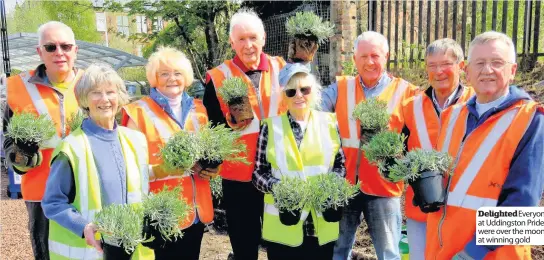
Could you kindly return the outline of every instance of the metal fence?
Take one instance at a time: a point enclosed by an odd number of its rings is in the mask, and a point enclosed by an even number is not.
[[[471,1],[400,1],[368,0],[368,20],[367,28],[384,34],[389,39],[391,56],[390,65],[397,67],[401,63],[409,63],[423,59],[423,48],[436,39],[448,37],[458,41],[467,55],[468,43],[479,33],[490,30],[500,31],[512,37],[519,57],[523,57],[522,64],[527,69],[531,69],[539,56],[544,56],[544,33],[540,33],[544,25],[542,19],[543,6],[541,0],[517,1],[499,1],[495,0]]]
[[[288,47],[290,42],[293,39],[286,33],[285,24],[288,18],[295,15],[296,12],[306,11],[310,11],[321,17],[325,21],[330,21],[330,3],[326,1],[315,1],[313,2],[306,2],[291,12],[273,16],[263,21],[266,33],[266,44],[264,47],[264,51],[269,54],[275,56],[281,56],[287,60]],[[319,48],[313,63],[318,67],[320,80],[322,84],[330,84],[330,80],[328,76],[329,72],[329,41],[319,46]]]

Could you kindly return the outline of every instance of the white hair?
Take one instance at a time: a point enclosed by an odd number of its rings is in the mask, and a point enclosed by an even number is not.
[[[360,41],[365,41],[376,42],[380,44],[382,46],[384,53],[388,53],[389,51],[389,47],[388,42],[385,36],[377,32],[373,31],[366,31],[357,37],[354,43],[354,54],[356,54],[358,45]]]
[[[309,79],[311,83],[311,89],[312,89],[310,94],[312,97],[311,101],[308,105],[313,109],[320,109],[322,97],[321,93],[322,87],[319,83],[315,75],[303,72],[298,72],[291,77],[284,89],[296,89],[301,81],[305,79]],[[285,94],[282,94],[282,100],[287,98]]]
[[[458,63],[464,60],[464,54],[461,46],[455,40],[448,38],[445,38],[437,40],[434,41],[427,47],[425,55],[426,57],[430,55],[439,54],[448,54],[448,51],[455,58],[457,63]]]
[[[238,25],[249,25],[256,26],[262,33],[264,37],[264,26],[262,21],[254,11],[250,9],[244,8],[242,8],[231,17],[230,22],[229,33],[229,37],[232,37],[233,31],[235,26]]]
[[[44,42],[42,42],[45,32],[52,29],[56,29],[58,30],[65,31],[69,36],[72,42],[75,44],[75,36],[73,31],[70,27],[65,24],[61,22],[55,21],[50,21],[40,26],[37,31],[39,37],[38,42],[39,46],[40,45]]]
[[[505,34],[499,32],[493,31],[488,31],[476,36],[472,41],[469,46],[468,57],[468,61],[470,62],[474,46],[479,45],[485,44],[491,41],[499,41],[505,43],[509,49],[508,53],[510,57],[508,62],[516,63],[516,50],[513,43],[512,39]]]

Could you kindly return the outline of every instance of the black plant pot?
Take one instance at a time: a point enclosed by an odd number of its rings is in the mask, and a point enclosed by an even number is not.
[[[103,259],[106,260],[129,260],[131,257],[133,253],[127,253],[123,247],[120,247],[112,245],[105,243],[102,239]]]
[[[420,177],[413,181],[409,183],[414,191],[414,202],[416,202],[420,208],[422,212],[426,213],[435,212],[439,210],[441,206],[443,206],[445,202],[445,189],[443,179],[443,175],[439,172],[430,171],[426,171],[421,173]]]
[[[19,141],[16,141],[16,145],[23,153],[27,155],[31,155],[38,152],[39,148],[39,147],[38,143],[34,142],[26,141],[17,140]]]
[[[343,211],[343,207],[338,207],[337,209],[331,208],[326,209],[322,214],[325,221],[330,222],[337,222],[341,220]]]
[[[367,143],[369,142],[372,137],[380,132],[380,129],[372,129],[364,128],[362,125],[361,128],[361,133],[360,137],[361,141],[362,144]]]
[[[151,225],[157,221],[152,222],[148,216],[145,216],[144,219],[142,234],[145,239],[149,239],[152,235],[154,237],[153,241],[147,242],[142,243],[142,245],[150,248],[156,250],[154,249],[159,249],[164,248],[166,242],[162,237],[162,236],[159,230],[155,226]]]
[[[386,180],[391,181],[389,169],[389,167],[394,165],[396,162],[394,157],[390,157],[385,159],[385,170],[381,170],[379,171],[383,174],[382,175]]]
[[[283,211],[279,213],[280,222],[284,225],[288,226],[292,226],[297,224],[300,220],[301,214],[301,210],[296,210],[294,211]]]
[[[224,161],[220,160],[219,161],[204,159],[202,159],[198,161],[198,162],[202,168],[203,169],[212,168],[216,168]]]

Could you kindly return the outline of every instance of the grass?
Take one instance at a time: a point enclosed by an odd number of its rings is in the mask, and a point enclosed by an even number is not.
[[[422,172],[429,171],[439,172],[446,175],[452,172],[451,167],[453,162],[453,158],[448,153],[440,152],[434,150],[414,149],[406,154],[404,158],[396,159],[396,164],[389,167],[389,175],[394,182],[403,181],[409,182],[417,179]]]
[[[217,89],[217,92],[226,103],[230,103],[233,100],[237,98],[244,97],[248,95],[248,92],[247,87],[245,83],[242,78],[236,77],[231,77],[233,78],[225,79],[223,82],[223,86]]]
[[[334,25],[327,21],[324,22],[321,17],[318,16],[312,12],[297,12],[296,14],[288,19],[285,25],[287,33],[291,36],[301,35],[310,36],[314,35],[317,39],[319,44],[323,43],[325,40],[334,35]]]
[[[149,218],[150,224],[159,231],[163,239],[167,241],[175,240],[182,237],[182,232],[179,228],[180,223],[185,220],[192,210],[185,200],[181,198],[182,188],[179,186],[169,190],[167,186],[164,186],[160,192],[147,195],[142,202],[143,216]]]
[[[23,112],[21,113],[15,113],[11,118],[9,123],[7,127],[6,137],[9,137],[15,140],[15,142],[28,142],[35,143],[40,145],[51,138],[56,134],[56,129],[54,123],[47,115],[43,115],[37,116],[31,113],[27,112]]]
[[[307,191],[306,181],[300,178],[294,177],[288,177],[282,176],[281,181],[273,185],[272,192],[274,199],[274,204],[277,209],[281,212],[290,211],[294,211],[299,210],[303,208],[307,200]]]
[[[308,201],[312,208],[319,212],[323,212],[327,209],[332,208],[337,209],[337,208],[346,206],[351,198],[355,196],[360,187],[350,184],[347,179],[339,177],[334,173],[325,173],[317,176],[308,180],[308,186],[309,191],[308,196]]]
[[[95,222],[98,228],[98,232],[102,233],[102,236],[105,242],[109,244],[124,248],[127,253],[133,252],[138,244],[145,242],[145,238],[142,236],[143,224],[142,218],[143,216],[143,212],[140,208],[136,208],[128,204],[112,204],[104,208],[95,215]]]
[[[199,146],[201,146],[202,154],[200,155],[201,159],[206,159],[212,161],[219,161],[228,160],[232,162],[240,162],[248,165],[250,164],[247,159],[246,150],[246,144],[240,140],[240,133],[224,126],[224,124],[220,124],[214,127],[209,123],[200,129],[198,133]]]

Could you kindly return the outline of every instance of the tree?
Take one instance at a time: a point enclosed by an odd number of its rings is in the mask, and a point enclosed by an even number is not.
[[[129,39],[144,41],[151,40],[151,44],[144,50],[144,56],[148,55],[161,45],[169,45],[177,48],[185,52],[192,63],[197,77],[203,80],[204,72],[216,66],[225,59],[231,57],[230,48],[228,41],[228,24],[230,16],[239,8],[238,4],[228,1],[163,1],[133,0],[123,5],[111,0],[105,3],[105,8],[110,11],[122,11],[128,9],[129,15],[145,15],[145,17],[154,21],[159,18],[170,23],[164,30],[158,31],[155,23],[153,23],[153,34],[132,34]]]
[[[95,13],[90,0],[58,1],[28,1],[16,6],[14,12],[8,19],[8,29],[9,33],[24,32],[28,32],[35,33],[41,24],[51,21],[60,21],[71,27],[74,32],[76,39],[95,43],[100,41],[100,35],[96,30]]]

